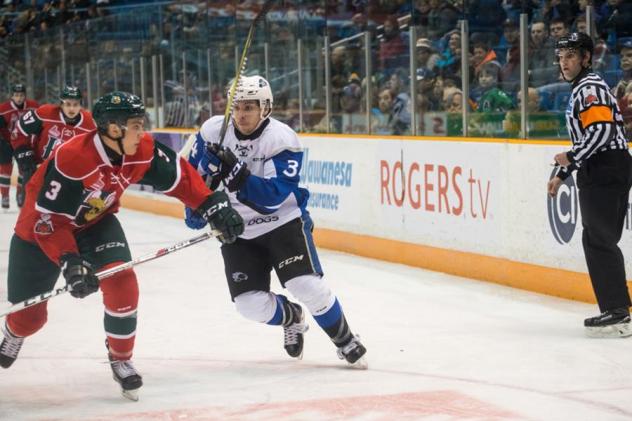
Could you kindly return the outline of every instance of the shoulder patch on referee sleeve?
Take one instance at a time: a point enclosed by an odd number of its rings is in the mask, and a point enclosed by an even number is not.
[[[584,100],[584,107],[588,108],[589,107],[594,103],[598,103],[598,99],[596,95],[595,95],[590,94],[586,96]]]

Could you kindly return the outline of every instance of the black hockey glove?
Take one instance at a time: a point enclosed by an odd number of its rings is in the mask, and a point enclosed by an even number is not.
[[[99,280],[96,276],[90,264],[79,256],[75,254],[64,254],[60,259],[62,273],[67,283],[71,287],[70,292],[71,295],[76,298],[83,298],[95,292],[99,289]]]
[[[21,185],[26,185],[34,173],[37,167],[34,160],[34,154],[33,150],[25,146],[21,146],[14,151],[14,157],[18,165],[18,168],[23,180]]]
[[[220,174],[230,192],[238,191],[246,181],[250,173],[246,164],[235,156],[231,149],[219,146],[219,144],[210,144],[208,147],[209,151],[216,156],[221,162]]]
[[[242,218],[236,210],[231,205],[227,194],[222,191],[216,191],[205,200],[195,211],[210,224],[211,229],[217,230],[221,233],[217,238],[223,243],[229,244],[234,242],[238,236],[242,234],[244,230],[244,223]]]

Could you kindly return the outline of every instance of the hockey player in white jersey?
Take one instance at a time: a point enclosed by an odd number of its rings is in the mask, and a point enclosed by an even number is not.
[[[301,305],[290,301],[287,297],[270,291],[271,270],[274,269],[283,287],[304,304],[338,349],[338,356],[353,365],[364,368],[366,349],[350,329],[340,303],[322,278],[323,274],[312,237],[313,223],[306,209],[309,193],[305,188],[299,187],[303,148],[296,134],[290,127],[271,117],[273,98],[269,83],[261,76],[241,77],[235,93],[233,113],[227,128],[223,145],[219,145],[223,116],[215,116],[205,122],[198,133],[189,156],[189,162],[216,188],[218,184],[228,191],[232,206],[243,216],[246,227],[244,232],[234,243],[221,245],[230,294],[238,312],[248,319],[271,325],[281,325],[284,330],[284,348],[291,357],[302,359],[303,349],[303,335],[307,328]],[[190,210],[186,208],[186,224],[192,228],[201,228],[207,223]]]

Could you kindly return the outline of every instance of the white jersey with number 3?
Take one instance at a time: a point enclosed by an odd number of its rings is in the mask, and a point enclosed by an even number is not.
[[[251,174],[238,191],[229,194],[232,205],[244,219],[245,231],[240,237],[246,239],[256,238],[304,214],[309,194],[306,189],[299,187],[300,175],[303,158],[303,148],[295,132],[287,125],[273,118],[269,118],[262,123],[263,130],[257,129],[258,136],[238,139],[231,119],[226,132],[223,146],[232,150],[237,158],[247,164]],[[203,177],[210,171],[206,168],[201,168],[199,163],[208,143],[218,143],[223,117],[215,116],[205,122],[200,129],[189,156],[189,161]]]

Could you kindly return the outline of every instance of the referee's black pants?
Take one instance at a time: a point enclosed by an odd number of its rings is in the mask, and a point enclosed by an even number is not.
[[[628,151],[614,150],[598,153],[587,160],[578,171],[579,198],[583,227],[582,242],[589,273],[599,307],[602,312],[622,307],[632,306],[627,286],[623,255],[617,244],[620,240],[628,207],[628,197],[632,181],[632,158]]]

